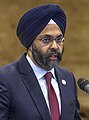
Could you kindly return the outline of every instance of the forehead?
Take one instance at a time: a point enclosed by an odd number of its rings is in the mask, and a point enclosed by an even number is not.
[[[42,35],[46,34],[51,35],[55,35],[53,36],[58,35],[62,34],[62,33],[58,25],[54,24],[48,24],[42,31],[39,35],[39,36]]]

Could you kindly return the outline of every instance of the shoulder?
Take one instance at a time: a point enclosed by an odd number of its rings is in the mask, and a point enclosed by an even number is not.
[[[62,74],[66,73],[67,74],[71,74],[71,71],[70,71],[66,68],[59,66],[55,68],[57,69],[56,70],[62,73]]]
[[[9,64],[5,65],[1,67],[0,68],[0,75],[12,75],[16,73],[16,70],[18,73],[20,65],[21,61],[23,65],[24,62],[23,59],[25,59],[25,58],[24,54],[20,59],[16,61]]]
[[[56,68],[57,75],[58,74],[62,76],[66,79],[73,81],[75,81],[75,78],[73,73],[69,70],[65,68],[59,66],[57,67]]]
[[[11,75],[10,76],[13,74],[15,74],[16,70],[16,66],[18,62],[13,62],[15,63],[8,64],[4,66],[0,67],[0,77],[3,76],[3,77],[7,76]]]

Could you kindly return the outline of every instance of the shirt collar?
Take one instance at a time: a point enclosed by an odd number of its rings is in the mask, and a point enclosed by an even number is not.
[[[54,68],[50,69],[52,70],[47,71],[43,69],[35,64],[34,63],[28,55],[27,53],[26,57],[34,72],[38,80],[44,76],[47,72],[51,72],[54,78],[56,79],[54,71]]]

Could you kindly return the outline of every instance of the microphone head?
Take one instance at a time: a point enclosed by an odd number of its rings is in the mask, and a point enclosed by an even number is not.
[[[78,83],[78,85],[80,88],[81,89],[87,93],[89,93],[89,81],[83,78],[80,78],[77,83]]]

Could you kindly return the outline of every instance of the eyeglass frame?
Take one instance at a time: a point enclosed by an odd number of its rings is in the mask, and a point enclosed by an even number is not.
[[[55,36],[50,35],[46,34],[47,35],[42,35],[42,36],[35,38],[43,42],[44,45],[48,45],[48,44],[53,42],[55,40],[58,45],[63,45],[64,43],[65,36],[64,38],[62,34],[61,34],[55,37]],[[59,36],[60,38],[60,40],[58,42],[57,39]],[[43,41],[46,40],[47,40],[48,39],[48,41]],[[48,37],[49,38],[47,38],[47,37]]]

